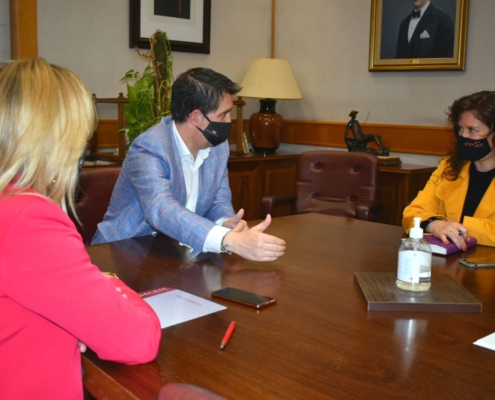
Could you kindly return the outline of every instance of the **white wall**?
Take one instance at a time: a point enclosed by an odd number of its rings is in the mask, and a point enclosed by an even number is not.
[[[469,16],[466,71],[368,72],[371,0],[278,0],[277,5],[275,57],[289,59],[304,97],[297,101],[278,101],[277,110],[287,119],[334,121],[347,121],[350,109],[360,111],[359,118],[362,123],[370,110],[369,123],[379,123],[439,126],[446,124],[445,110],[457,97],[483,89],[494,90],[495,74],[495,56],[491,42],[495,34],[495,0],[471,0]],[[38,0],[38,21],[39,55],[74,70],[99,97],[113,97],[126,88],[118,80],[130,69],[142,70],[145,65],[128,46],[129,18],[128,2],[119,0]],[[241,82],[252,57],[270,57],[271,0],[212,0],[211,55],[174,52],[174,73],[178,74],[188,68],[198,66],[210,67],[227,75],[235,81]],[[259,101],[247,98],[246,116],[257,110]]]
[[[129,49],[129,8],[128,1],[116,0],[38,0],[38,27],[39,55],[54,63],[70,68],[83,79],[91,91],[96,93],[98,97],[116,97],[119,91],[125,91],[125,86],[118,82],[129,69],[143,70],[147,63],[139,59],[134,49]],[[212,68],[227,75],[233,80],[241,81],[252,57],[270,56],[270,0],[212,0],[211,41],[211,51],[210,55],[174,52],[174,71],[175,75],[189,68],[199,66]]]
[[[0,62],[12,59],[11,58],[10,31],[10,21],[9,4],[9,0],[0,0]]]
[[[382,123],[437,126],[447,124],[444,111],[458,97],[484,89],[495,90],[495,54],[492,43],[495,32],[493,17],[495,13],[495,1],[471,0],[468,24],[467,63],[465,71],[368,72],[371,1],[357,0],[284,0],[278,2],[277,57],[288,58],[300,84],[304,99],[299,102],[284,102],[279,109],[283,115],[295,119],[345,121],[351,109],[359,110],[361,122],[371,110],[368,123]]]

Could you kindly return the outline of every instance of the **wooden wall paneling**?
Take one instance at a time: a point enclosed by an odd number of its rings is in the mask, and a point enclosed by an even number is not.
[[[442,156],[452,147],[455,141],[454,136],[450,127],[438,127],[403,125],[373,124],[362,125],[362,129],[365,134],[373,133],[381,135],[386,146],[390,147],[391,151],[417,154],[434,155]],[[336,147],[346,148],[344,137],[347,123],[339,122],[306,121],[292,120],[285,120],[281,139],[282,143],[290,143],[308,145]]]
[[[118,148],[118,121],[115,119],[99,119],[96,131],[98,132],[98,148]],[[237,142],[237,123],[234,118],[232,121],[232,133],[229,137],[229,143],[234,144]],[[248,122],[244,121],[244,132],[246,132]]]
[[[391,148],[392,152],[398,152],[442,156],[452,147],[455,141],[451,128],[445,127],[412,126],[402,125],[367,124],[361,127],[365,133],[375,133],[381,135],[386,146]],[[341,148],[345,148],[344,136],[347,123],[337,122],[311,121],[301,121],[289,120],[284,122],[284,127],[281,137],[282,143],[288,143]],[[229,142],[233,144],[237,142],[237,122],[234,118],[232,133],[229,137]],[[102,138],[102,142],[109,143],[114,139],[117,144],[116,128],[114,133],[104,130],[103,135],[113,135],[111,140]],[[248,136],[249,128],[248,120],[243,120],[243,130]],[[103,120],[106,125],[111,120]],[[97,129],[100,136],[100,123]],[[117,120],[114,125],[117,126]]]

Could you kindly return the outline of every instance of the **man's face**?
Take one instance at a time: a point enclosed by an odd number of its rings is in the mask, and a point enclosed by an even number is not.
[[[220,102],[218,109],[214,111],[207,115],[211,121],[224,122],[231,122],[231,118],[230,113],[233,107],[233,96],[229,94],[225,94]]]
[[[429,0],[412,0],[413,5],[416,9],[420,9],[421,8],[428,3]]]
[[[221,100],[218,109],[206,115],[211,121],[220,122],[231,122],[231,117],[230,113],[233,107],[233,96],[229,94],[225,94]],[[204,120],[197,126],[203,130],[207,128],[209,121],[203,116],[202,119]],[[201,136],[203,148],[210,147],[212,146],[205,137]]]

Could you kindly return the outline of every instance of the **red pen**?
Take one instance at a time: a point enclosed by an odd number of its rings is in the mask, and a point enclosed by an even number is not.
[[[235,328],[236,322],[234,321],[232,321],[229,326],[221,342],[220,349],[223,350],[229,341],[230,338]]]

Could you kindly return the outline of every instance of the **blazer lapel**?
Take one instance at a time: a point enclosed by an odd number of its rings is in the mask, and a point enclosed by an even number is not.
[[[172,119],[170,118],[167,122],[166,139],[168,147],[173,150],[171,153],[171,161],[173,164],[173,170],[176,171],[176,178],[175,182],[171,182],[172,186],[178,185],[179,193],[174,190],[174,194],[181,205],[185,206],[187,203],[187,193],[185,183],[184,175],[181,162],[179,151],[173,132]]]
[[[479,218],[488,218],[494,214],[493,207],[495,196],[495,181],[492,180],[482,199],[475,212],[474,217]]]
[[[432,13],[432,9],[431,3],[430,5],[427,9],[417,25],[413,34],[413,36],[411,39],[411,43],[413,39],[418,40],[420,40],[420,36],[428,25],[429,25],[431,19]],[[430,32],[428,32],[429,35],[433,34]]]
[[[210,207],[210,198],[209,189],[213,186],[212,177],[212,162],[207,159],[214,157],[211,150],[209,154],[204,161],[200,168],[199,172],[199,180],[198,185],[199,187],[197,204],[196,208],[196,212],[203,216]]]
[[[460,221],[462,210],[464,205],[464,201],[466,196],[469,182],[469,168],[470,164],[468,161],[461,171],[457,179],[442,187],[442,199],[445,205],[445,210],[447,218],[454,221]]]

